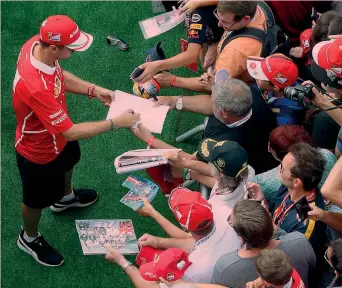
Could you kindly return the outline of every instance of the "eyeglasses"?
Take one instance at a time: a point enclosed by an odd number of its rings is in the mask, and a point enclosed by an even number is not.
[[[280,168],[280,172],[282,175],[285,171],[286,172],[283,166],[282,162],[281,161]],[[290,173],[290,175],[296,178],[299,178],[297,176],[293,174],[289,171],[286,171]]]
[[[228,30],[237,23],[240,21],[236,21],[232,24],[228,26],[222,22],[218,15],[217,11],[217,7],[213,12],[214,15],[218,20],[222,27],[226,30]]]

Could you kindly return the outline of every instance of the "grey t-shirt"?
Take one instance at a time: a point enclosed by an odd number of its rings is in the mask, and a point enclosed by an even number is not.
[[[254,262],[254,257],[250,258],[241,258],[236,251],[222,256],[216,263],[212,279],[212,283],[221,285],[232,288],[237,288],[244,287],[247,282],[257,279],[258,277]],[[299,273],[306,287],[308,287],[308,277],[309,271],[315,267],[316,263],[316,259],[315,254],[310,244],[303,234],[298,232],[291,232],[293,233],[286,234],[279,237],[280,242],[277,248],[285,252],[290,257],[292,265]]]

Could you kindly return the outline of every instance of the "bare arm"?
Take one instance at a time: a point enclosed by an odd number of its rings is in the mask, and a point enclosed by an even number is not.
[[[158,62],[158,70],[160,71],[169,70],[185,66],[194,62],[196,62],[200,54],[201,48],[202,48],[200,44],[192,43],[190,43],[186,51],[168,59],[157,61],[155,62]]]
[[[151,281],[147,281],[141,277],[139,270],[134,266],[129,266],[125,271],[128,276],[133,283],[136,288],[159,288],[160,286],[158,282]]]
[[[79,78],[71,73],[67,71],[63,71],[64,80],[65,88],[66,91],[71,93],[78,94],[82,94],[87,95],[89,86],[93,84]]]
[[[155,220],[170,237],[180,239],[192,238],[190,234],[184,231],[176,226],[167,219],[157,211],[155,210],[154,209],[150,216]]]
[[[192,237],[190,238],[182,239],[166,238],[162,238],[158,237],[158,248],[164,249],[173,248],[179,248],[187,252],[188,253],[190,253],[195,243],[195,241]]]
[[[211,93],[211,91],[207,89],[208,88],[200,83],[201,77],[197,77],[187,78],[176,76],[176,79],[174,87],[186,89],[198,92]]]
[[[191,179],[197,181],[202,184],[209,188],[213,188],[215,184],[218,181],[213,177],[207,176],[200,173],[192,170],[190,173],[190,175]]]
[[[322,194],[333,203],[338,206],[342,208],[342,176],[341,178],[342,172],[342,158],[340,158],[330,172],[321,190]]]
[[[342,214],[334,212],[326,211],[325,212],[323,218],[320,220],[323,222],[334,230],[339,233],[342,233]]]

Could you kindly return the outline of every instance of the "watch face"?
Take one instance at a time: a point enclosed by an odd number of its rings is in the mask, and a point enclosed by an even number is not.
[[[177,111],[178,110],[182,110],[182,105],[183,107],[182,103],[177,103],[176,106]]]

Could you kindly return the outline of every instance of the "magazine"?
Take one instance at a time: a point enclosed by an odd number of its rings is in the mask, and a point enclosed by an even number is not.
[[[156,184],[150,181],[139,176],[133,175],[135,176],[129,176],[122,185],[123,186],[131,190],[119,201],[122,203],[133,209],[135,211],[143,206],[143,198],[147,198],[147,200],[151,203],[156,196],[159,188]]]
[[[131,219],[116,219],[114,220],[94,219],[92,220],[75,220],[76,227],[79,237],[84,256],[85,255],[106,254],[107,250],[103,245],[108,244],[117,250],[122,254],[137,254],[139,250],[136,237]]]
[[[138,150],[134,150],[126,152],[116,158],[114,162],[114,165],[118,174],[127,173],[145,169],[157,166],[167,164],[169,160],[163,156],[165,153],[173,151],[179,152],[182,149],[140,149]]]

